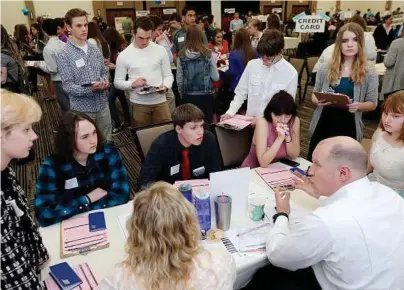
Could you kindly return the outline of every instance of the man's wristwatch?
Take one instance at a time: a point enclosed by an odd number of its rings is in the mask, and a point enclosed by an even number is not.
[[[280,213],[275,213],[277,214],[273,215],[273,223],[275,223],[278,217],[281,216],[285,216],[289,221],[289,217],[287,213],[283,212],[278,212]]]

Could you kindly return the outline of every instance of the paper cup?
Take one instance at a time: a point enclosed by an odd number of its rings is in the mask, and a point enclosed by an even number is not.
[[[253,221],[262,221],[264,216],[264,208],[266,200],[266,197],[263,195],[256,194],[258,195],[250,195],[248,198],[248,212],[249,218]]]

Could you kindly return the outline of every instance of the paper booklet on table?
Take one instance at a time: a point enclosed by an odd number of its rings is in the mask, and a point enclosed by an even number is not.
[[[174,184],[174,186],[178,188],[181,184],[190,184],[192,187],[193,195],[194,195],[198,192],[200,188],[208,189],[209,191],[209,180],[207,179],[194,179],[194,180],[176,181]]]
[[[272,188],[279,187],[289,187],[293,185],[293,182],[294,174],[289,171],[288,167],[282,164],[278,163],[273,163],[275,164],[271,164],[266,168],[256,168],[256,171],[259,175],[265,182],[267,184]]]
[[[40,65],[44,65],[46,63],[43,61],[24,61],[25,65],[25,66],[30,67],[34,67],[36,62],[37,63]]]
[[[78,275],[82,282],[79,286],[75,288],[82,290],[89,290],[96,289],[99,283],[99,277],[88,263],[83,263],[73,267],[74,272]],[[60,290],[60,288],[54,279],[50,276],[44,281],[45,289],[48,290]]]
[[[217,125],[222,127],[228,129],[239,131],[247,127],[252,124],[251,117],[246,116],[237,114],[236,115],[217,124]]]
[[[109,247],[109,241],[108,237],[107,230],[101,230],[93,232],[90,232],[89,225],[89,218],[87,214],[85,216],[73,218],[65,220],[61,223],[61,241],[60,254],[61,258],[64,258],[80,254],[86,252],[105,248]]]

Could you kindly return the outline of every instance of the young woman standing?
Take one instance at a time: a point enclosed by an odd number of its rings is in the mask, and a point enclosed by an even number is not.
[[[324,139],[336,136],[349,136],[361,142],[363,135],[362,112],[371,111],[375,109],[377,105],[378,91],[378,75],[371,66],[368,66],[364,49],[364,31],[357,23],[349,23],[342,26],[338,33],[331,63],[324,63],[317,72],[316,81],[314,92],[332,92],[346,95],[350,101],[349,105],[337,106],[333,105],[329,102],[319,101],[313,93],[312,97],[312,101],[317,107],[314,113],[310,126],[311,141],[309,147],[308,159],[311,161],[312,154],[317,144]]]

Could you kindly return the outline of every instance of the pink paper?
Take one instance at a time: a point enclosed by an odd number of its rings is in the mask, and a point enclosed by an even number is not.
[[[256,169],[257,173],[261,175],[261,174],[276,173],[274,172],[288,171],[289,173],[289,169],[284,165],[279,163],[273,163],[275,164],[270,164],[269,166],[265,168],[261,168],[261,167]]]
[[[83,290],[92,290],[99,285],[99,280],[98,276],[90,266],[90,265],[86,263],[83,263],[73,267],[73,269],[80,278],[81,279],[83,283],[78,286],[74,288],[74,290],[78,289]],[[50,275],[44,282],[47,289],[50,290],[60,290],[60,288],[53,278]]]
[[[66,253],[73,252],[77,252],[81,248],[85,248],[90,247],[94,248],[96,247],[105,245],[109,243],[107,232],[107,230],[102,230],[94,232],[90,232],[88,223],[89,223],[87,214],[86,216],[69,219],[62,222],[62,227],[64,231],[63,252]]]
[[[175,182],[174,186],[178,188],[181,184],[190,184],[192,187],[192,191],[194,196],[200,189],[201,188],[203,188],[209,191],[209,180],[207,179],[193,179],[195,180],[177,181]]]
[[[247,116],[236,114],[236,115],[217,124],[220,125],[226,125],[235,127],[240,130],[252,124],[251,123],[252,118]]]

